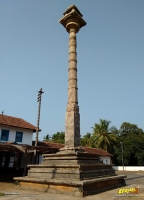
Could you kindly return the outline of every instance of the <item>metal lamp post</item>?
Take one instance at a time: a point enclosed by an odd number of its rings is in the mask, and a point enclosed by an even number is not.
[[[120,142],[122,153],[122,160],[123,170],[124,172],[124,164],[123,151],[123,144],[124,143]]]

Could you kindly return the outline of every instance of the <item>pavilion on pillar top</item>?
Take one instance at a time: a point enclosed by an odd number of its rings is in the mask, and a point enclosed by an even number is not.
[[[83,17],[83,16],[76,6],[74,5],[72,5],[68,7],[67,10],[62,14],[65,16],[58,21],[65,27],[68,32],[69,32],[69,28],[68,28],[71,23],[75,24],[74,23],[74,22],[78,25],[77,30],[78,33],[79,29],[86,25],[86,23],[82,17]]]

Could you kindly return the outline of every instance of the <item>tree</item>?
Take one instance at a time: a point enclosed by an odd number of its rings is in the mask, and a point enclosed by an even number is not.
[[[47,133],[46,137],[45,135],[43,139],[45,140],[43,141],[46,141],[60,143],[64,144],[65,136],[65,132],[58,132],[56,133],[51,136],[50,137]]]
[[[89,133],[87,132],[81,139],[81,144],[82,146],[91,147],[91,133]]]
[[[49,141],[50,140],[50,136],[47,134],[48,135],[44,136],[43,140],[44,138],[44,141]]]
[[[143,130],[141,128],[137,128],[139,127],[135,124],[131,124],[127,122],[123,122],[120,128],[119,134],[122,135],[133,134],[137,134],[135,135],[143,133]]]
[[[136,125],[137,124],[132,124],[124,121],[120,127],[119,131],[117,144],[115,150],[114,148],[112,152],[109,152],[113,154],[112,160],[115,165],[122,165],[122,150],[120,144],[121,141],[123,144],[123,149],[124,165],[129,166],[139,166],[144,165],[144,134],[143,130]]]
[[[122,165],[122,150],[120,144],[121,141],[123,144],[123,149],[124,165],[127,166],[143,166],[144,164],[144,134],[142,133],[137,135],[133,133],[130,134],[124,135],[120,135],[118,140],[117,147],[113,150],[112,155],[113,153],[113,157],[112,159],[116,166],[117,165]]]
[[[64,144],[65,136],[65,132],[58,132],[52,135],[52,141],[57,143],[61,143]]]
[[[102,120],[101,118],[99,124],[97,124],[95,123],[93,128],[93,132],[92,137],[96,138],[94,139],[95,143],[95,147],[104,149],[106,151],[110,150],[110,148],[115,147],[117,141],[117,137],[116,135],[117,131],[116,127],[113,126],[109,128],[109,126],[111,122],[112,121]]]

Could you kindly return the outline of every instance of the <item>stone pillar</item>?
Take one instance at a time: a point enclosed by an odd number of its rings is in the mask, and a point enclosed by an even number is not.
[[[86,24],[84,20],[82,19],[82,15],[78,9],[73,5],[68,8],[64,14],[64,16],[59,22],[65,27],[69,34],[69,67],[68,71],[69,75],[68,80],[68,101],[66,115],[65,145],[64,149],[60,149],[60,152],[55,154],[43,154],[43,162],[38,165],[29,165],[28,176],[24,177],[15,177],[14,180],[19,182],[20,189],[24,189],[39,190],[52,193],[65,194],[79,197],[83,197],[88,195],[92,195],[101,192],[119,187],[125,186],[125,180],[123,179],[127,177],[123,175],[117,176],[114,170],[111,165],[104,164],[99,158],[99,155],[95,154],[91,154],[83,151],[83,149],[79,147],[80,143],[80,120],[78,103],[77,92],[77,69],[76,46],[76,34],[80,28]]]
[[[69,34],[69,56],[68,83],[68,100],[66,112],[65,127],[65,148],[64,148],[60,150],[80,151],[80,147],[79,149],[80,143],[80,118],[78,102],[78,97],[77,76],[77,60],[76,45],[77,47],[76,40],[76,34],[80,29],[83,26],[87,23],[83,20],[82,15],[76,6],[73,5],[68,8],[64,14],[64,16],[60,21],[60,22],[66,29]]]
[[[69,73],[68,80],[68,102],[66,111],[65,128],[65,147],[75,147],[80,146],[80,117],[78,104],[77,91],[77,67],[76,48],[76,31],[75,27],[71,27],[69,31],[69,64],[68,75]]]

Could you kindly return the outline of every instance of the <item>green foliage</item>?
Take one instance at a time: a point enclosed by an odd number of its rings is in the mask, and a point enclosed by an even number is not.
[[[142,129],[137,127],[137,125],[128,123],[129,122],[126,122],[122,123],[122,124],[120,128],[119,134],[122,135],[133,134],[137,134],[135,135],[143,133],[143,130]]]
[[[91,138],[91,133],[89,133],[87,132],[81,139],[81,146],[91,147],[91,141],[92,143]]]
[[[54,134],[50,137],[47,133],[46,137],[45,135],[43,139],[45,141],[59,143],[64,144],[65,136],[65,132],[58,132]]]
[[[114,163],[120,165],[122,165],[122,150],[120,144],[121,141],[123,144],[123,149],[124,165],[129,166],[140,166],[144,165],[144,134],[142,133],[141,133],[138,135],[132,133],[125,136],[125,135],[120,136],[118,141],[117,146],[114,150],[113,152],[114,158],[112,158]]]
[[[97,124],[95,123],[93,128],[93,132],[92,137],[94,138],[95,146],[95,147],[105,149],[103,150],[107,151],[111,148],[113,147],[111,146],[115,147],[115,145],[117,142],[117,137],[116,135],[117,131],[116,127],[112,126],[113,127],[109,127],[109,126],[111,122],[112,121],[103,120],[101,118],[99,124]]]
[[[58,132],[52,135],[52,141],[58,143],[64,144],[65,136],[65,132]]]
[[[44,138],[44,141],[49,141],[50,140],[50,136],[47,134],[48,135],[44,136],[43,140]]]
[[[144,165],[144,133],[142,129],[140,128],[135,124],[131,124],[127,122],[125,122],[121,125],[118,136],[118,140],[116,148],[111,152],[109,152],[113,154],[113,158],[112,159],[114,164],[117,165],[122,165],[122,150],[120,144],[121,141],[123,145],[123,153],[124,161],[124,165],[129,166],[139,166]]]

